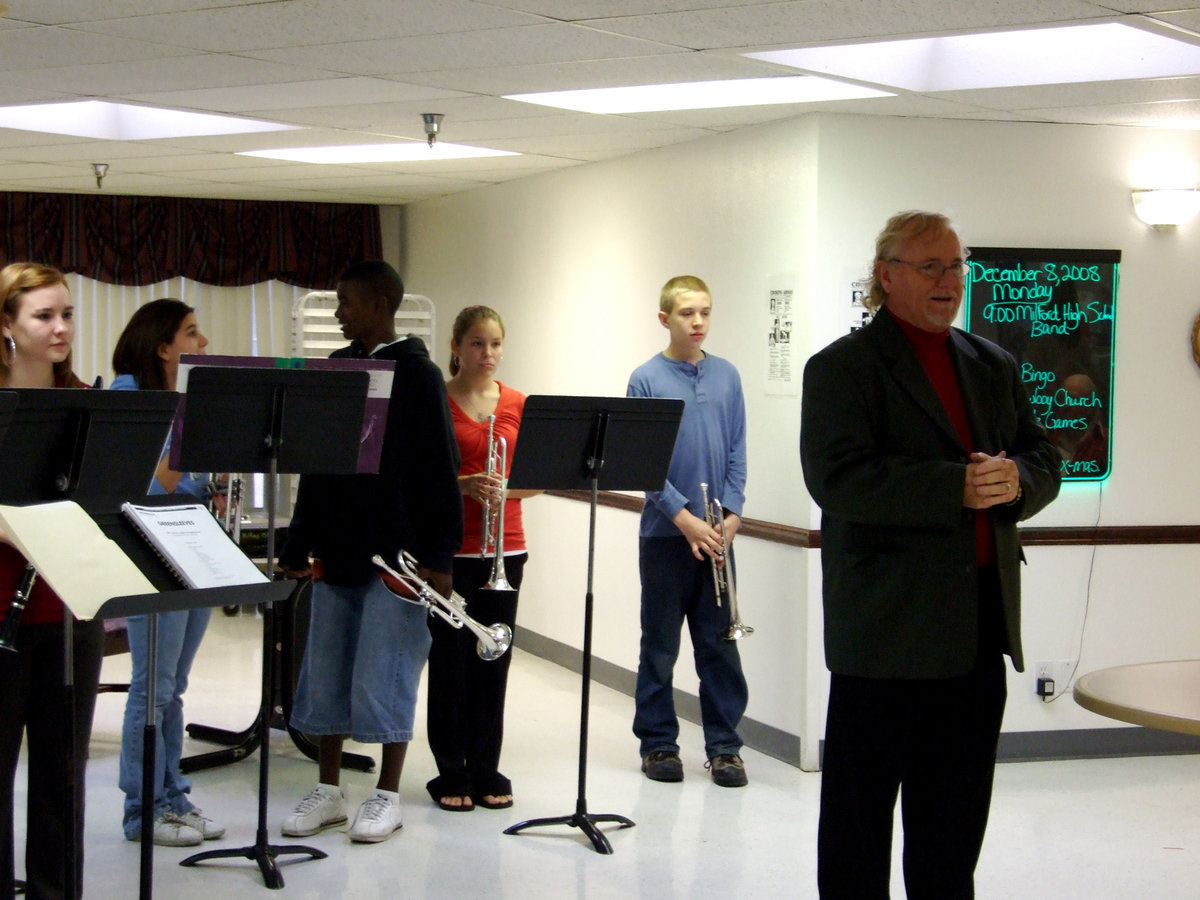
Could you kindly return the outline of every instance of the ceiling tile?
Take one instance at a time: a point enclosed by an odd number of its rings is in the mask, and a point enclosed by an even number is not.
[[[52,68],[3,72],[4,82],[19,87],[33,87],[50,82],[61,90],[78,96],[116,98],[144,92],[150,84],[159,92],[201,87],[209,89],[245,85],[263,85],[312,79],[311,71],[300,66],[218,54],[174,55],[165,58],[117,61],[86,65],[56,66]]]
[[[63,24],[158,14],[217,7],[241,7],[270,0],[185,0],[7,0],[8,18],[43,24]]]
[[[482,67],[433,71],[405,75],[410,80],[465,91],[505,94],[578,89],[759,77],[781,72],[780,67],[738,55],[697,52],[672,52],[647,56],[634,56],[488,68]]]
[[[621,34],[695,49],[736,48],[752,45],[797,46],[810,43],[885,37],[1092,18],[1112,13],[1097,4],[1076,0],[955,0],[951,2],[925,2],[921,0],[861,0],[852,4],[839,0],[794,0],[787,2],[599,19],[585,23]]]
[[[0,71],[17,71],[73,65],[99,64],[163,58],[178,55],[178,51],[168,46],[86,33],[58,27],[36,27],[30,28],[0,31]]]
[[[82,25],[93,32],[216,52],[242,52],[276,48],[299,48],[331,43],[368,42],[379,39],[412,38],[461,31],[478,31],[539,23],[543,18],[467,0],[355,0],[333,3],[323,0],[286,0],[282,2],[262,3],[152,15],[135,15]]]
[[[356,105],[442,98],[455,95],[455,91],[379,78],[345,76],[337,78],[249,84],[227,87],[186,90],[160,90],[129,94],[125,98],[145,103],[171,107],[245,113],[255,110],[270,110],[282,117],[290,116],[290,111]]]
[[[566,24],[547,24],[521,27],[363,41],[351,44],[326,44],[314,49],[321,59],[337,59],[345,72],[369,75],[509,66],[648,55],[667,51],[672,48],[637,39]],[[289,50],[269,50],[253,53],[259,58],[283,61],[296,58]]]

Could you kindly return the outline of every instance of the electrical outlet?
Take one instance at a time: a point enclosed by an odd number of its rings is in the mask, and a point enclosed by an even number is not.
[[[1035,693],[1044,700],[1048,700],[1062,693],[1067,690],[1074,671],[1075,660],[1037,661],[1033,667]]]

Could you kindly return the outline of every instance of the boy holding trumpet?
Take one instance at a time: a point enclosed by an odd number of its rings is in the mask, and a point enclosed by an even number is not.
[[[695,276],[678,276],[668,281],[660,293],[659,322],[670,333],[668,348],[632,372],[627,396],[680,398],[686,401],[667,478],[660,491],[647,492],[639,530],[642,629],[633,729],[640,742],[643,772],[653,781],[679,782],[683,777],[672,683],[684,619],[688,623],[697,669],[707,764],[714,782],[724,787],[744,787],[748,779],[739,752],[743,744],[736,730],[749,699],[736,642],[720,638],[726,624],[720,621],[712,568],[714,559],[721,566],[740,525],[747,469],[744,401],[738,372],[732,364],[701,349],[709,330],[712,302],[707,285]],[[724,507],[723,532],[707,522],[702,482]]]

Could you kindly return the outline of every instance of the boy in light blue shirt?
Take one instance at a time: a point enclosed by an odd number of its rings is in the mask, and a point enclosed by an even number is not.
[[[720,638],[727,624],[728,609],[717,607],[711,561],[725,550],[720,531],[706,523],[701,483],[708,484],[708,497],[719,499],[724,509],[724,531],[730,547],[740,525],[747,469],[744,401],[738,372],[730,362],[706,353],[701,347],[708,333],[712,307],[711,295],[703,280],[693,276],[679,276],[668,281],[660,294],[659,322],[671,333],[667,349],[637,368],[630,377],[627,396],[684,399],[685,405],[666,481],[660,491],[647,492],[639,529],[642,631],[633,730],[639,739],[643,772],[652,780],[674,782],[683,778],[673,697],[673,671],[679,652],[682,625],[686,619],[694,649],[708,766],[714,783],[728,788],[746,785],[747,776],[739,752],[743,744],[736,730],[749,699],[736,642]]]

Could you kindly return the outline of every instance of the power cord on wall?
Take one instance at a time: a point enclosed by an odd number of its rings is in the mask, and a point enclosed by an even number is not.
[[[1082,621],[1080,622],[1078,639],[1074,662],[1066,683],[1061,690],[1057,690],[1052,681],[1050,687],[1051,695],[1041,694],[1041,686],[1039,682],[1039,692],[1044,702],[1049,703],[1055,702],[1068,693],[1067,689],[1073,682],[1080,667],[1087,621],[1090,608],[1091,593],[1096,557],[1097,545],[1094,541],[1091,546],[1088,574],[1086,585]],[[1104,482],[1100,481],[1098,485],[1096,514],[1092,527],[1098,527],[1101,517]]]

